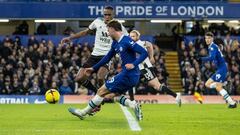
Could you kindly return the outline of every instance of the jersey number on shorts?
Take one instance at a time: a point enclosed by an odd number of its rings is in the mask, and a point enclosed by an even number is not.
[[[219,74],[216,75],[216,80],[220,79],[221,75]]]
[[[144,75],[147,80],[151,80],[153,77],[154,79],[154,77],[151,71],[147,68],[145,70],[147,71]]]

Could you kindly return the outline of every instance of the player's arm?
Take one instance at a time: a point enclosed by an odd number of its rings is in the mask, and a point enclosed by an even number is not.
[[[154,57],[154,53],[153,46],[151,42],[145,41],[145,44],[148,52],[148,56],[150,60],[150,61],[153,65],[155,62]]]
[[[129,34],[125,27],[121,24],[122,30],[122,32],[123,34],[128,36]]]
[[[140,55],[133,63],[134,67],[136,67],[145,60],[148,56],[148,54],[146,50],[142,47],[136,43],[135,42],[132,46],[130,43],[131,49],[140,54]]]
[[[71,36],[63,38],[61,41],[61,44],[68,42],[69,42],[73,39],[79,38],[86,35],[92,31],[88,28],[75,34],[72,34]]]
[[[69,35],[70,40],[82,37],[83,36],[85,36],[89,34],[92,30],[91,30],[88,28],[84,30],[70,36]]]
[[[96,71],[102,66],[109,62],[111,59],[116,53],[114,49],[112,48],[111,48],[107,55],[104,56],[98,63],[93,66],[93,70]]]
[[[115,49],[110,48],[112,49],[108,52],[108,54],[103,57],[99,62],[92,67],[91,68],[87,68],[85,69],[85,73],[88,77],[89,76],[93,73],[91,72],[97,71],[100,67],[104,65],[111,60],[111,58],[117,53],[113,50]]]
[[[208,61],[213,61],[215,59],[217,51],[216,48],[211,47],[209,52],[209,56],[205,57],[203,57],[202,56],[201,61],[205,62]]]
[[[63,44],[63,43],[71,41],[73,39],[79,38],[83,36],[85,36],[95,29],[96,29],[96,24],[98,19],[95,19],[89,26],[88,28],[75,34],[71,35],[68,37],[66,37],[61,40],[61,44]]]

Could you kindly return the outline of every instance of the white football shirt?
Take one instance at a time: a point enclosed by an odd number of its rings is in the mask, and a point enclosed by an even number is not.
[[[143,62],[139,64],[139,69],[141,70],[145,68],[153,67],[153,66],[150,61],[148,56]],[[136,42],[136,43],[143,47],[147,52],[146,44],[146,41],[143,41],[139,40],[137,41]]]
[[[112,40],[113,39],[109,36],[107,28],[107,24],[105,23],[103,18],[99,18],[95,19],[89,26],[89,29],[92,30],[96,29],[95,41],[93,50],[92,55],[97,56],[102,56],[106,55],[111,48]],[[124,26],[122,24],[122,32],[125,34],[123,35],[128,35],[128,33]]]

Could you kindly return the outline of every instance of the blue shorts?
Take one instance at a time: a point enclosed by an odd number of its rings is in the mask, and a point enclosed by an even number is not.
[[[227,72],[228,72],[226,67],[221,67],[223,68],[219,68],[215,73],[215,74],[212,75],[211,78],[214,82],[217,82],[224,83],[222,82],[226,81],[227,76]]]
[[[131,75],[124,73],[120,73],[115,76],[110,79],[112,80],[107,80],[105,84],[107,88],[110,92],[115,93],[123,94],[133,87],[137,85],[139,81],[140,75]]]

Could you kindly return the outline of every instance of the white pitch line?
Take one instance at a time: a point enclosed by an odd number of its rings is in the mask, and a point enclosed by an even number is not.
[[[128,110],[128,109],[120,104],[120,106],[122,110],[123,111],[125,116],[127,120],[131,130],[134,131],[141,131],[142,130],[137,121],[136,120]]]

